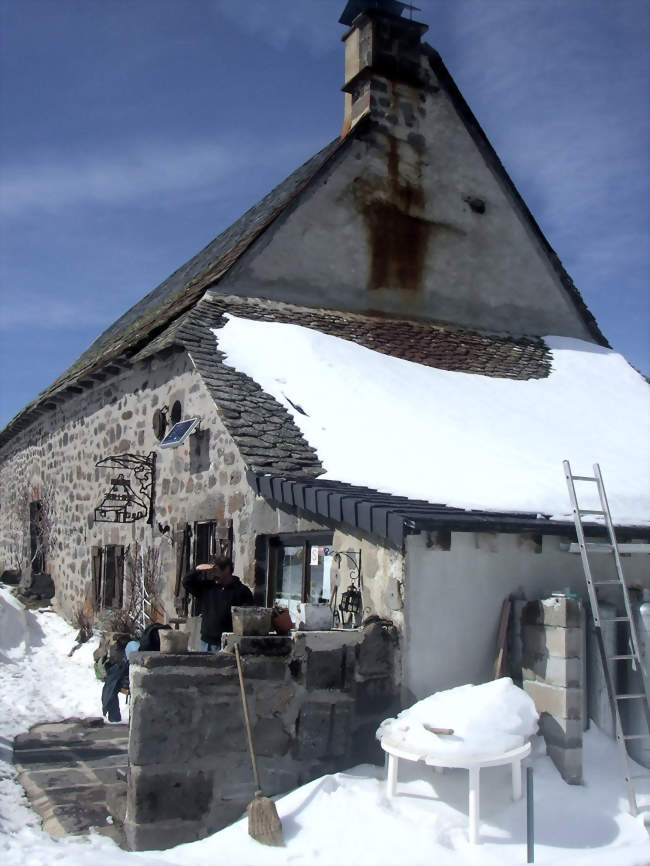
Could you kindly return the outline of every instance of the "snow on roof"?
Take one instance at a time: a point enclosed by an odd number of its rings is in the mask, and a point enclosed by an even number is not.
[[[250,377],[288,409],[309,444],[316,448],[327,473],[323,477],[378,489],[385,492],[464,508],[541,513],[560,519],[572,516],[561,462],[568,458],[575,473],[591,475],[593,462],[601,465],[614,522],[620,525],[650,523],[650,408],[648,384],[621,355],[591,343],[560,337],[545,337],[553,356],[552,373],[545,379],[519,381],[441,370],[390,357],[348,341],[296,325],[248,320],[230,316],[225,327],[214,332],[227,363]],[[594,507],[593,500],[584,499],[585,507]]]

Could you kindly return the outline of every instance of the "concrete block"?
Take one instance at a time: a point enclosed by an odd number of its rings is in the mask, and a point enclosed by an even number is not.
[[[523,689],[533,700],[539,713],[548,713],[557,719],[581,719],[582,713],[582,689],[564,688],[535,681],[524,680]]]
[[[358,680],[354,683],[353,692],[357,707],[357,711],[360,715],[376,713],[382,714],[387,713],[393,706],[397,698],[391,677],[373,677]]]
[[[131,766],[130,770],[127,800],[127,820],[136,824],[158,823],[168,821],[195,821],[197,816],[203,815],[209,811],[213,794],[213,781],[211,772],[200,770],[189,771],[181,767],[174,769],[169,765],[162,769],[154,769]]]
[[[201,652],[182,654],[162,654],[158,652],[136,652],[130,656],[131,669],[144,668],[148,670],[163,668],[170,670],[176,665],[178,670],[182,669],[184,673],[191,668],[206,668],[214,673],[225,669],[235,670],[235,659],[233,654],[221,652],[217,653],[205,653]]]
[[[163,850],[174,847],[181,844],[195,841],[216,831],[206,829],[205,820],[182,821],[178,820],[143,824],[127,819],[124,824],[124,828],[128,849],[132,851]]]
[[[304,669],[305,675],[305,685],[308,690],[321,689],[340,689],[344,686],[345,660],[345,648],[323,652],[318,652],[307,649]]]
[[[265,758],[262,756],[258,762],[258,769],[260,774],[263,792],[269,796],[285,793],[294,789],[300,784],[300,776],[298,767],[292,763],[285,766],[279,764],[275,759],[269,758]]]
[[[582,747],[583,739],[583,725],[581,719],[556,718],[548,713],[544,712],[540,715],[539,730],[543,736],[547,745],[555,745],[567,748],[578,748]]]
[[[233,632],[238,635],[243,636],[267,636],[271,629],[271,623],[272,609],[264,607],[249,607],[232,607]]]
[[[321,604],[299,603],[297,607],[296,628],[303,631],[326,631],[331,629],[333,624],[333,613],[329,604]]]
[[[576,628],[546,627],[542,625],[529,625],[524,625],[522,630],[523,638],[524,656],[530,653],[536,655],[546,655],[559,656],[567,658],[574,657],[580,658],[582,654],[582,629]]]
[[[566,658],[558,656],[535,655],[527,652],[523,657],[522,678],[529,681],[538,680],[544,681],[550,684],[568,688],[580,688],[582,684],[583,667],[581,659],[576,657]]]
[[[310,760],[324,757],[328,754],[332,708],[332,704],[321,702],[308,702],[303,705],[296,723],[296,756],[302,760]]]
[[[290,683],[274,683],[267,685],[260,683],[256,683],[255,692],[255,711],[258,716],[272,716],[283,715],[288,709],[290,704],[294,698],[296,688]]]
[[[222,649],[229,653],[234,653],[234,645],[238,643],[240,655],[287,656],[292,652],[293,644],[291,637],[270,635],[262,637],[236,635],[231,633],[225,633],[222,637]],[[234,665],[234,656],[228,655],[232,659]]]
[[[139,695],[132,700],[129,745],[129,763],[135,765],[155,763],[166,759],[170,745],[170,733],[176,730],[179,734],[191,731],[193,724],[193,709],[187,702],[165,702],[151,696]],[[183,738],[178,736],[179,741]]]
[[[259,680],[281,682],[288,678],[289,674],[289,670],[287,660],[279,658],[251,657],[250,656],[242,660],[242,665],[245,681],[254,680]]]
[[[546,599],[528,602],[524,607],[522,616],[524,624],[538,624],[552,627],[573,628],[580,628],[582,619],[582,604],[580,600],[571,598],[554,596]]]
[[[333,705],[330,735],[330,741],[329,754],[335,757],[341,757],[350,752],[352,720],[353,720],[353,704],[351,700],[338,702]]]
[[[547,753],[560,773],[562,777],[568,784],[581,785],[583,781],[582,760],[582,748],[565,748],[558,746],[547,744]]]
[[[282,722],[279,718],[263,718],[258,721],[253,730],[253,741],[256,754],[262,756],[282,756],[286,754],[290,746],[291,738],[285,729]]]
[[[357,650],[357,657],[358,671],[361,676],[387,676],[392,673],[394,661],[394,653],[397,641],[396,629],[391,625],[380,622],[376,622],[364,627],[363,639]]]

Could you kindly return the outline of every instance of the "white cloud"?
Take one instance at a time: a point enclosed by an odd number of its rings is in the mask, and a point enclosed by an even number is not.
[[[65,207],[87,204],[119,205],[158,195],[176,194],[200,188],[207,182],[212,182],[228,174],[242,159],[242,155],[210,142],[191,142],[164,147],[143,144],[126,148],[118,153],[77,154],[51,159],[44,157],[21,163],[5,164],[0,181],[0,211],[8,217],[35,210],[58,210]]]
[[[0,331],[10,331],[19,328],[33,328],[37,322],[38,328],[50,331],[80,330],[87,328],[98,329],[106,326],[106,310],[98,308],[97,304],[80,298],[67,300],[31,292],[26,295],[19,293],[10,302],[6,301],[2,303],[0,321]]]
[[[203,141],[193,141],[162,146],[158,143],[129,144],[116,153],[100,152],[51,157],[39,156],[20,163],[5,164],[0,175],[0,216],[7,218],[29,215],[35,212],[58,212],[66,208],[97,206],[147,205],[154,201],[159,209],[180,199],[197,201],[224,196],[225,190],[243,176],[252,167],[265,169],[286,163],[291,170],[325,143],[306,140],[293,140],[289,143],[268,141],[262,151],[240,143],[221,144]]]

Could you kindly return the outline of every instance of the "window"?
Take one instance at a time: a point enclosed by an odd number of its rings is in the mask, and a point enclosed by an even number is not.
[[[194,522],[193,545],[193,554],[192,559],[194,567],[199,564],[207,562],[210,556],[215,555],[232,556],[232,520],[216,520]]]
[[[115,609],[121,608],[123,604],[124,566],[124,547],[119,545],[106,545],[105,547],[92,547],[92,567],[94,596],[96,609],[110,608]]]
[[[284,535],[267,538],[266,599],[267,606],[281,605],[289,608],[291,615],[295,618],[298,602],[328,603],[330,599],[330,574],[332,559],[332,534],[308,534],[300,535]]]

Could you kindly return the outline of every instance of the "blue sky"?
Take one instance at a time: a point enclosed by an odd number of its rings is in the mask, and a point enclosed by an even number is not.
[[[343,0],[0,0],[0,427],[68,366],[104,328],[203,246],[298,165],[339,133],[342,117],[343,27],[337,23]],[[418,18],[431,26],[427,38],[439,51],[502,160],[613,346],[646,374],[650,374],[649,244],[650,208],[650,1],[638,0],[420,0]]]

